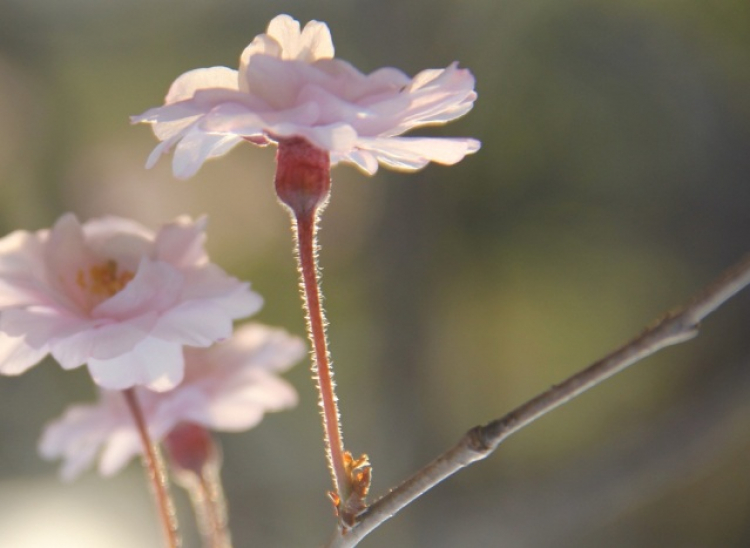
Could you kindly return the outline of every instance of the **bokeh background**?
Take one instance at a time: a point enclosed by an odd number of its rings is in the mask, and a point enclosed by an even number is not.
[[[410,73],[459,61],[476,75],[479,101],[463,120],[422,134],[472,136],[483,141],[483,150],[454,167],[430,166],[415,175],[382,171],[371,179],[348,167],[335,168],[333,198],[321,224],[323,279],[347,445],[354,453],[368,452],[374,465],[374,494],[383,493],[453,443],[470,427],[499,416],[624,342],[657,316],[683,301],[750,249],[750,3],[744,0],[296,0],[0,0],[0,229],[48,227],[66,210],[82,218],[119,213],[154,227],[182,213],[210,215],[209,248],[215,260],[236,276],[250,280],[268,302],[257,319],[304,334],[288,222],[272,191],[273,152],[242,145],[186,182],[173,179],[168,158],[148,172],[142,166],[155,141],[147,127],[129,127],[128,117],[160,103],[174,77],[191,68],[236,64],[240,52],[278,12],[329,23],[338,55],[367,72],[389,64]],[[363,542],[362,547],[748,547],[750,541],[750,297],[745,293],[706,321],[700,338],[643,362],[509,439],[496,454],[430,492]],[[100,479],[93,472],[69,486],[56,480],[56,466],[35,456],[35,446],[43,425],[71,403],[94,398],[85,370],[66,373],[47,362],[19,378],[0,378],[0,546],[11,548],[112,548],[161,545],[144,478],[136,462],[114,479]],[[286,375],[301,393],[297,410],[269,416],[253,432],[221,437],[225,455],[224,470],[236,547],[320,547],[334,528],[315,397],[306,361]],[[188,548],[199,546],[183,495],[178,499]]]

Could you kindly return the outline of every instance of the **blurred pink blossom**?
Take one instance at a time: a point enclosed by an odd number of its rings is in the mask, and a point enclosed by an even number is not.
[[[135,389],[152,439],[156,443],[186,424],[196,424],[212,430],[238,432],[257,426],[266,412],[281,411],[297,404],[297,394],[293,387],[275,374],[285,371],[305,355],[305,346],[302,340],[283,331],[258,324],[248,324],[238,329],[232,338],[206,349],[185,349],[185,380],[173,390],[159,393],[140,388]],[[100,390],[99,400],[96,404],[70,406],[63,415],[46,426],[39,444],[40,454],[47,459],[62,459],[61,476],[68,480],[74,479],[99,457],[98,471],[105,476],[112,475],[124,467],[132,457],[142,452],[142,445],[134,421],[120,392]]]
[[[155,234],[135,222],[115,217],[95,219],[81,225],[73,214],[65,214],[51,229],[34,232],[16,231],[0,240],[0,374],[21,374],[49,353],[67,370],[86,364],[95,382],[107,389],[123,389],[142,384],[156,391],[169,390],[182,380],[184,365],[182,346],[206,347],[231,335],[233,320],[250,315],[261,307],[263,299],[249,289],[249,284],[238,281],[210,262],[204,248],[206,219],[194,221],[184,216],[165,225]]]
[[[196,69],[180,75],[169,89],[164,105],[131,118],[132,123],[151,123],[156,136],[161,142],[148,158],[147,167],[151,167],[160,156],[176,145],[173,161],[174,175],[183,179],[194,175],[206,159],[223,155],[244,139],[260,146],[298,136],[329,154],[332,166],[340,162],[352,163],[368,174],[375,174],[380,163],[388,167],[405,170],[417,170],[431,161],[450,165],[477,151],[481,145],[477,140],[466,138],[399,137],[403,133],[420,126],[444,124],[461,116],[471,109],[476,98],[473,74],[454,63],[444,69],[426,69],[412,78],[394,68],[382,68],[366,76],[344,60],[336,59],[329,29],[324,23],[310,20],[301,31],[299,23],[288,15],[279,15],[270,22],[266,34],[258,35],[241,55],[239,71],[223,67]]]

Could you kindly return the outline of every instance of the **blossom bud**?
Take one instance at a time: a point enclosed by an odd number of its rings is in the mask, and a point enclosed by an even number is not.
[[[288,206],[296,217],[312,215],[328,201],[331,186],[329,153],[312,145],[305,139],[295,137],[280,140],[277,153],[277,167],[275,181],[276,194],[282,202]]]
[[[188,471],[200,476],[206,465],[214,463],[218,460],[218,452],[210,433],[205,427],[192,423],[183,422],[175,427],[164,440],[164,444],[170,464],[177,471]]]

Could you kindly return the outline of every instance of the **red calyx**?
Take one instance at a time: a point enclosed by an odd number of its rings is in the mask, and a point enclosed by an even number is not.
[[[278,144],[275,184],[276,192],[281,202],[288,206],[297,218],[313,214],[326,203],[330,194],[331,179],[330,174],[330,160],[328,152],[315,147],[303,138],[294,137],[287,139],[281,139]]]

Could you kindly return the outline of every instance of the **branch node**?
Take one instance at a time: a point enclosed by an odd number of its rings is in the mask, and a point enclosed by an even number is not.
[[[488,436],[488,428],[494,423],[490,423],[485,426],[476,426],[468,431],[465,435],[465,446],[472,451],[483,455],[493,450],[494,446],[491,436]]]

